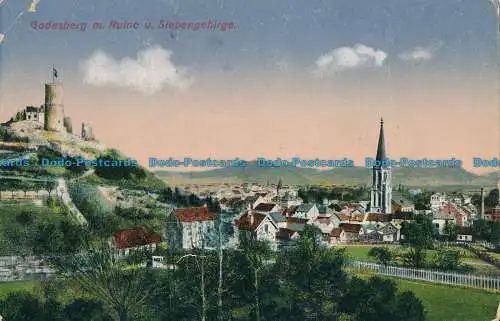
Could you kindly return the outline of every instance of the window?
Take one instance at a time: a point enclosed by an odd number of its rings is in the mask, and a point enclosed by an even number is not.
[[[268,224],[265,224],[264,229],[265,233],[268,233]]]

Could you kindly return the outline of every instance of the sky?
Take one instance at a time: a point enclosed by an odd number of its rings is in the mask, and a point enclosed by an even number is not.
[[[40,0],[28,11],[32,1],[0,0],[1,19],[0,54],[0,118],[7,121],[20,107],[43,104],[43,83],[50,79],[52,65],[56,66],[65,89],[65,114],[72,117],[74,129],[83,121],[90,121],[99,140],[146,164],[148,157],[166,158],[227,159],[283,158],[326,159],[350,158],[362,166],[364,157],[375,157],[380,117],[384,117],[387,155],[392,158],[463,159],[465,168],[472,170],[472,157],[493,158],[500,154],[499,92],[496,47],[496,15],[488,0],[378,0],[375,5],[371,0],[257,0],[253,1],[133,0]],[[199,30],[162,28],[166,21],[198,23]],[[75,23],[76,30],[41,30],[47,22]],[[140,23],[139,30],[110,28],[110,21]],[[220,24],[214,29],[202,29],[209,21]],[[93,29],[93,22],[102,22],[103,29]],[[155,29],[144,28],[148,21]]]

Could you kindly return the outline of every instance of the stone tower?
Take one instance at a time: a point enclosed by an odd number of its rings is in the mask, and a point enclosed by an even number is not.
[[[62,83],[51,82],[53,83],[45,83],[45,110],[44,129],[50,131],[54,131],[61,132],[65,130],[64,123],[64,116],[63,93],[64,93]]]
[[[372,184],[371,193],[370,211],[378,213],[391,213],[392,192],[391,177],[391,167],[385,163],[380,166],[373,166]],[[380,126],[380,130],[377,150],[376,161],[382,161],[386,160],[385,141],[383,127],[383,119],[381,119]]]
[[[85,123],[82,123],[81,135],[82,139],[89,141],[94,140],[95,140],[91,124],[87,123],[83,122]]]
[[[70,117],[64,117],[64,126],[66,130],[66,132],[71,134],[73,133],[72,126],[72,121]]]

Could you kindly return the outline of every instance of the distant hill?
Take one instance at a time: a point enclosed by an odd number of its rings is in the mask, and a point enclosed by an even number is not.
[[[198,172],[155,171],[157,175],[165,180],[170,184],[175,184],[230,182],[239,183],[247,182],[266,183],[276,183],[280,176],[285,184],[300,185],[314,184],[343,185],[349,186],[356,185],[371,184],[371,169],[362,167],[340,168],[329,170],[320,170],[309,168],[292,167],[286,168],[262,168],[257,166],[255,162],[250,162],[248,167],[240,168],[221,168]],[[484,175],[478,175],[461,168],[398,168],[393,168],[393,185],[402,184],[406,186],[424,187],[429,186],[467,186],[472,188],[482,186],[495,186],[500,175],[500,171],[495,172]]]

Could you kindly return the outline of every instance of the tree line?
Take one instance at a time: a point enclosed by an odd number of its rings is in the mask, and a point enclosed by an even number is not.
[[[66,320],[69,310],[76,314],[70,320],[88,320],[111,320],[128,321],[164,320],[189,321],[197,320],[300,321],[308,320],[343,321],[420,321],[425,320],[425,313],[421,302],[410,291],[399,292],[394,281],[377,277],[367,279],[348,274],[344,266],[345,255],[342,250],[327,249],[317,244],[317,230],[310,228],[303,233],[295,248],[273,255],[266,244],[252,239],[242,240],[238,249],[222,251],[222,263],[217,251],[205,251],[200,249],[189,252],[169,250],[166,258],[173,268],[164,270],[150,269],[124,269],[124,262],[114,258],[111,251],[104,246],[84,254],[56,258],[52,262],[60,272],[60,279],[44,282],[42,294],[11,294],[0,301],[0,314],[10,321]],[[78,293],[74,297],[59,301],[61,293]]]

